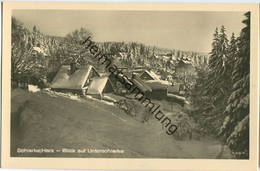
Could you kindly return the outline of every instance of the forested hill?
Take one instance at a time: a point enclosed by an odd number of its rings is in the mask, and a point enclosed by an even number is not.
[[[80,65],[84,65],[88,63],[94,65],[98,68],[101,68],[92,61],[90,60],[88,53],[81,44],[74,43],[85,39],[93,33],[85,28],[81,28],[69,34],[65,37],[58,37],[46,35],[40,32],[40,28],[34,26],[32,30],[27,29],[23,24],[23,23],[12,17],[12,76],[16,77],[21,74],[32,74],[38,77],[45,77],[54,72],[63,64],[67,64],[73,61]],[[113,58],[114,60],[119,66],[132,68],[140,66],[150,69],[156,68],[165,72],[171,73],[175,65],[177,60],[183,59],[196,66],[207,63],[208,61],[207,54],[197,53],[199,52],[183,51],[172,49],[159,48],[155,46],[148,46],[141,43],[131,42],[97,42],[100,49],[106,54]]]
[[[192,64],[197,65],[207,63],[208,59],[208,55],[204,53],[189,51],[184,51],[173,49],[169,49],[161,48],[154,46],[148,46],[141,43],[133,42],[101,42],[103,43],[99,43],[99,44],[101,48],[106,54],[110,54],[114,56],[118,59],[122,61],[122,65],[130,67],[138,66],[142,66],[150,68],[157,67],[165,68],[169,68],[176,63],[176,60],[185,59],[191,62]]]

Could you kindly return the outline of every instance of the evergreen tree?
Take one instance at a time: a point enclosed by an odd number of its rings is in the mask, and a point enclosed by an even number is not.
[[[215,123],[213,124],[214,121],[216,121],[215,117],[217,116],[215,112],[214,113],[214,109],[217,109],[214,103],[216,99],[217,92],[219,91],[219,88],[217,88],[217,84],[216,77],[218,76],[215,71],[218,71],[218,67],[216,64],[220,63],[219,61],[221,60],[219,56],[220,46],[220,35],[218,31],[218,28],[216,28],[212,44],[212,49],[210,53],[210,57],[209,64],[208,68],[197,68],[198,77],[196,81],[196,84],[192,92],[193,105],[198,107],[197,108],[196,110],[192,112],[192,114],[194,118],[199,124],[202,130],[209,133],[215,133],[216,128]],[[197,56],[196,59],[199,60],[199,56]]]
[[[214,37],[213,46],[210,57],[209,65],[210,71],[208,76],[208,80],[206,88],[207,92],[208,95],[212,96],[215,105],[218,105],[218,103],[222,103],[226,101],[226,96],[229,95],[228,93],[230,89],[231,83],[229,82],[230,78],[231,75],[228,76],[225,72],[225,67],[226,69],[229,58],[228,60],[228,41],[227,36],[225,32],[225,28],[226,27],[222,26],[219,34],[217,28],[214,35]]]
[[[218,58],[218,51],[219,47],[218,49],[219,43],[219,37],[218,28],[216,28],[215,31],[214,35],[213,35],[214,37],[212,45],[212,49],[210,53],[209,67],[212,69],[216,68],[215,67],[215,64]]]
[[[233,32],[232,35],[230,39],[230,42],[228,46],[227,53],[227,58],[226,65],[225,65],[223,73],[224,73],[224,74],[226,85],[229,86],[225,88],[230,90],[229,91],[233,90],[231,85],[233,84],[232,79],[230,79],[232,76],[232,72],[235,61],[237,57],[238,50],[237,43],[237,38],[236,40],[235,36]]]
[[[222,67],[218,67],[222,69],[226,66],[226,61],[228,60],[227,57],[228,59],[227,55],[228,51],[228,41],[227,36],[225,32],[226,30],[224,26],[222,25],[221,27],[219,40],[220,42],[220,49],[219,53],[222,63]],[[220,73],[223,73],[221,70]]]
[[[224,112],[226,117],[219,133],[225,137],[226,141],[230,148],[235,154],[237,158],[249,158],[249,97],[250,69],[250,12],[245,13],[246,18],[243,22],[246,26],[242,30],[240,36],[238,40],[238,47],[239,51],[234,63],[234,69],[232,75],[232,81],[234,82],[233,86],[233,90],[228,100],[228,104]]]
[[[223,121],[225,117],[223,111],[225,110],[229,95],[230,95],[232,86],[231,78],[232,62],[235,55],[231,51],[235,50],[235,39],[229,45],[228,41],[227,36],[225,32],[226,31],[223,25],[218,33],[218,28],[216,28],[212,45],[212,50],[210,54],[209,63],[209,70],[198,70],[199,76],[205,75],[203,76],[207,78],[201,78],[197,79],[197,84],[193,93],[199,92],[200,96],[193,98],[200,103],[199,109],[197,112],[201,113],[203,118],[200,124],[210,133],[217,134]],[[205,74],[202,72],[209,72]]]
[[[210,95],[216,95],[219,89],[220,88],[216,89],[218,84],[219,84],[218,80],[219,74],[217,74],[222,66],[222,58],[220,58],[220,35],[218,31],[218,29],[217,27],[213,36],[215,36],[214,37],[212,45],[212,49],[210,53],[209,68],[209,72],[207,78],[208,78],[205,83],[205,94]]]

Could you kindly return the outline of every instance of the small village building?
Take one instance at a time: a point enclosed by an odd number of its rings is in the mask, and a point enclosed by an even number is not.
[[[194,67],[190,61],[180,60],[178,64],[175,69],[176,73],[182,74],[186,73],[195,74],[196,72],[196,71]]]
[[[118,58],[120,60],[126,60],[127,58],[127,53],[123,52],[119,52],[118,55],[117,59]]]
[[[109,93],[114,91],[113,88],[112,84],[108,76],[104,76],[100,77],[97,77],[93,78],[92,82],[90,83],[86,93],[88,95],[95,96],[93,97],[100,98],[102,101],[104,93]]]
[[[143,71],[139,74],[139,77],[144,80],[160,80],[160,77],[152,71],[145,70]]]
[[[166,80],[169,82],[173,82],[173,76],[169,74],[168,76],[167,74]]]
[[[33,47],[32,50],[33,55],[34,54],[39,53],[45,56],[47,56],[47,55],[43,49],[39,47]]]
[[[123,74],[121,74],[121,73],[117,75],[111,74],[108,76],[114,91],[117,94],[126,94],[128,91],[125,86],[126,83],[132,85],[132,83],[128,80],[132,80],[131,79],[132,76],[130,72],[123,72]]]
[[[66,65],[62,65],[64,66],[61,66],[58,72],[54,78],[51,84],[51,89],[58,91],[73,92],[73,93],[84,94],[90,83],[95,77],[100,77],[100,76],[94,67],[91,65],[84,66],[76,69],[71,65],[72,66]]]
[[[167,101],[172,102],[178,103],[179,104],[183,106],[184,106],[185,103],[187,103],[187,101],[185,97],[184,96],[185,92],[183,91],[184,89],[184,85],[181,83],[176,83],[173,85],[168,87],[167,90]]]
[[[139,75],[142,74],[144,71],[144,69],[136,69],[136,68],[132,70],[129,71],[133,74]]]
[[[152,92],[152,88],[145,83],[146,82],[142,80],[138,75],[134,74],[133,73],[132,81],[136,87],[140,89],[143,93],[148,94],[150,94]]]
[[[184,89],[184,84],[175,82],[174,84],[168,87],[167,92],[169,94],[183,95]]]
[[[150,87],[152,91],[150,95],[150,98],[161,100],[161,99],[165,99],[167,95],[167,88],[170,84],[166,81],[160,80],[148,80],[150,81],[145,81],[145,84]]]

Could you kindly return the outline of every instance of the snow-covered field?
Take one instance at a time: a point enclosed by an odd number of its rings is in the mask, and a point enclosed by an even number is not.
[[[150,119],[148,123],[144,124],[127,114],[115,106],[95,100],[91,98],[83,98],[76,96],[67,95],[49,91],[42,91],[33,93],[19,89],[16,89],[11,91],[12,133],[12,142],[11,144],[12,156],[30,156],[53,157],[106,157],[139,158],[217,158],[221,152],[221,158],[232,158],[229,149],[225,147],[223,151],[221,143],[214,139],[209,137],[202,137],[199,139],[190,139],[179,140],[166,134],[158,120]],[[90,153],[17,153],[17,148],[45,148],[58,150],[63,148],[76,149],[85,149],[89,148],[102,149],[122,149],[125,153],[105,153],[107,154]],[[164,108],[169,110],[173,113],[177,113],[181,112],[181,106],[173,104],[168,106],[165,103]]]

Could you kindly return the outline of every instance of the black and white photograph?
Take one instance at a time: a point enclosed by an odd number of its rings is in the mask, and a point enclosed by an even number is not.
[[[235,11],[161,10],[136,10],[48,9],[13,9],[11,13],[10,68],[10,158],[17,158],[87,158],[158,159],[186,159],[249,160],[250,152],[251,103],[250,96],[254,92],[250,87],[252,60],[251,47],[252,43],[251,39],[252,15],[251,10]]]

